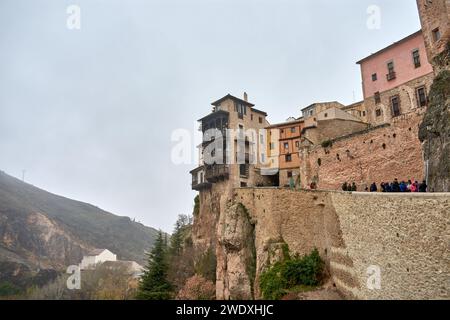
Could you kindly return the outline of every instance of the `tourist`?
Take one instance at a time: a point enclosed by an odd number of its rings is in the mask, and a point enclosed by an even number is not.
[[[400,192],[407,192],[407,183],[406,185],[405,181],[401,181],[400,186],[399,184],[400,190]]]
[[[411,188],[411,192],[419,192],[419,185],[418,181],[415,181],[412,186]]]
[[[291,190],[294,190],[295,186],[295,182],[293,176],[291,176],[289,181],[289,185]]]
[[[392,183],[387,182],[385,185],[386,192],[388,193],[392,192]]]
[[[377,186],[375,182],[373,182],[370,187],[370,192],[377,192],[378,190]]]
[[[345,191],[351,191],[347,189],[349,189],[349,187],[347,183],[346,181],[342,186],[342,190]]]
[[[407,192],[412,192],[411,189],[412,185],[412,181],[410,180],[408,180],[407,187]]]
[[[419,186],[419,192],[423,192],[421,193],[427,192],[427,185],[425,180],[423,180],[423,181]]]
[[[357,187],[355,183],[356,182],[353,182],[351,187],[351,191],[356,192],[357,191]]]
[[[397,178],[395,178],[393,183],[392,184],[391,188],[391,192],[400,192],[400,186]]]
[[[380,186],[383,193],[387,192],[386,189],[385,183],[383,182],[381,182]]]

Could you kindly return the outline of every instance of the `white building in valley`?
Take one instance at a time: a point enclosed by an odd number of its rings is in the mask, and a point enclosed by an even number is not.
[[[81,271],[82,270],[93,269],[96,265],[101,264],[108,261],[117,261],[117,256],[110,251],[106,249],[96,249],[91,251],[88,255],[84,256],[80,264]]]

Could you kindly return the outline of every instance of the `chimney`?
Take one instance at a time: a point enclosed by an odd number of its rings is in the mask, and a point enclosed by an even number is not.
[[[248,102],[248,96],[246,92],[245,91],[243,97],[244,101]]]

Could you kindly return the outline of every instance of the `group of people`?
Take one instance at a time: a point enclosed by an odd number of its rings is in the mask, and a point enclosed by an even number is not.
[[[364,188],[366,192],[415,192],[427,192],[427,184],[425,180],[422,181],[422,183],[418,183],[418,181],[414,180],[408,180],[408,182],[403,181],[399,182],[397,178],[392,182],[381,182],[379,189],[377,185],[374,181],[369,187]],[[342,191],[357,191],[356,183],[355,185],[354,181],[351,185],[345,182],[342,187]]]

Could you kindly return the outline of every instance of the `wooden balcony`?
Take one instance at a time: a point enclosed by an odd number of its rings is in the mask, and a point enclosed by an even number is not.
[[[392,71],[393,72],[389,72],[386,76],[388,81],[392,81],[392,80],[396,79],[396,72]]]
[[[229,169],[228,165],[222,164],[213,164],[215,165],[210,165],[205,167],[205,177],[208,182],[216,182],[222,179],[227,179],[229,176]]]

